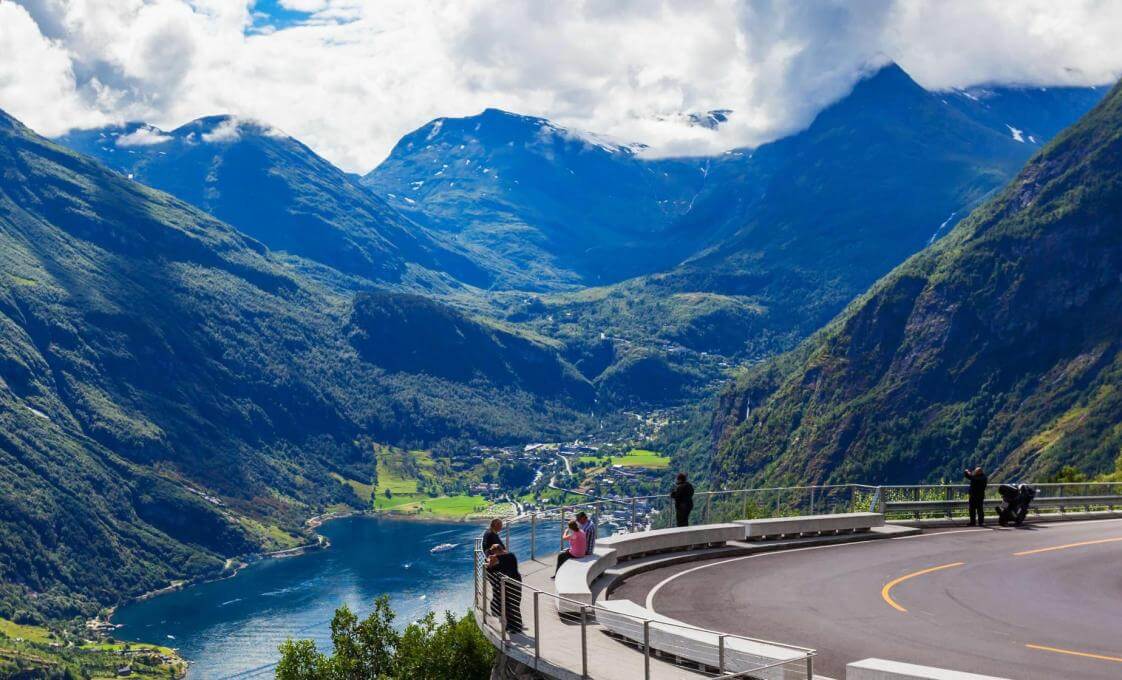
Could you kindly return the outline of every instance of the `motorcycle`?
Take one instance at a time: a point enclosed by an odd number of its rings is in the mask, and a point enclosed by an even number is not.
[[[1022,525],[1028,513],[1031,504],[1037,493],[1036,489],[1026,484],[1011,485],[1006,483],[999,486],[998,491],[1004,503],[997,509],[999,525],[1007,527],[1011,522],[1016,526]]]

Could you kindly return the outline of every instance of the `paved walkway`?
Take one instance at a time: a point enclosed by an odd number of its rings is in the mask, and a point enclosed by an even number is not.
[[[585,628],[587,660],[582,658],[581,627],[579,620],[563,619],[557,613],[554,583],[550,578],[555,565],[555,554],[520,563],[523,580],[522,613],[526,632],[509,636],[505,647],[509,656],[558,678],[578,680],[582,677],[582,667],[587,667],[587,677],[596,680],[633,680],[646,678],[645,655],[639,647],[610,636],[596,622],[591,611]],[[866,533],[796,538],[748,543],[733,541],[724,547],[690,551],[690,560],[772,552],[797,548],[871,541],[916,534],[919,530],[902,527],[880,527]],[[592,586],[598,602],[606,580],[625,571],[633,573],[656,567],[656,562],[681,559],[686,553],[668,553],[628,561],[610,570]],[[713,673],[703,672],[672,663],[653,655],[649,661],[650,678],[655,680],[714,677]],[[497,646],[499,639],[500,623],[497,617],[488,615],[484,630]],[[621,595],[629,581],[623,581],[623,587],[609,599],[627,598]],[[537,625],[534,613],[534,593],[532,589],[541,591],[537,598]],[[830,680],[816,672],[815,679]],[[689,569],[689,563],[673,569]],[[759,635],[757,630],[748,635]]]
[[[552,677],[577,680],[582,677],[581,623],[562,620],[557,611],[555,599],[545,594],[553,591],[553,582],[550,577],[556,557],[550,556],[519,564],[524,583],[522,605],[525,633],[513,635],[506,646],[507,654],[531,667],[535,667],[535,638],[540,638],[537,662]],[[644,678],[644,655],[641,650],[608,636],[598,624],[591,620],[585,625],[588,677],[597,680],[634,680]],[[652,657],[650,661],[650,678],[657,680],[710,677]],[[497,641],[498,621],[493,616],[487,616],[487,625],[484,629],[493,641]],[[544,591],[538,598],[538,623],[540,630],[535,629],[534,595],[530,587]]]

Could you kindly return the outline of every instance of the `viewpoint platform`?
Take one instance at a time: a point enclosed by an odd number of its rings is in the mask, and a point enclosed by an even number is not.
[[[1122,521],[1112,494],[1106,506],[1038,515],[1022,526],[955,527],[957,520],[886,521],[884,513],[865,512],[754,519],[679,528],[626,532],[599,540],[592,556],[568,560],[553,580],[553,554],[522,561],[523,584],[507,583],[508,595],[520,593],[523,629],[504,634],[510,613],[497,605],[502,595],[480,564],[476,581],[476,618],[506,658],[547,678],[717,678],[895,680],[1101,680],[1122,678]]]

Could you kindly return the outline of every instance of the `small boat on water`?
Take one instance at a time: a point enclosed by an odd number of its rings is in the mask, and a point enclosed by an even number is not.
[[[454,549],[459,544],[449,543],[442,543],[430,549],[430,553],[434,554],[443,552]]]

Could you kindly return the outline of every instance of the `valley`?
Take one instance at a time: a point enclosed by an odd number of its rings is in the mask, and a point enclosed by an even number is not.
[[[182,658],[151,643],[191,636],[183,652],[204,675],[266,669],[280,638],[313,630],[322,642],[328,606],[391,591],[406,617],[425,610],[428,588],[439,588],[441,607],[463,608],[464,553],[435,557],[430,548],[471,541],[479,522],[587,499],[663,495],[680,469],[705,489],[849,481],[906,483],[954,478],[968,462],[1016,476],[1104,475],[1119,465],[1118,145],[1122,95],[1103,87],[924,89],[895,63],[869,71],[801,130],[766,144],[709,157],[654,158],[635,145],[499,109],[434,120],[403,136],[384,162],[362,175],[345,172],[266,121],[227,115],[203,117],[167,131],[140,121],[73,131],[51,141],[0,111],[0,602],[0,665],[20,654],[32,665],[79,668],[134,658],[135,674],[180,674]],[[653,502],[629,516],[617,507],[600,518],[608,528],[651,522]],[[123,629],[83,630],[115,609]],[[188,588],[139,602],[172,583]],[[721,125],[737,112],[723,111],[706,124]],[[307,589],[274,607],[268,598]],[[249,631],[223,643],[229,625]],[[241,587],[260,601],[241,602]]]

